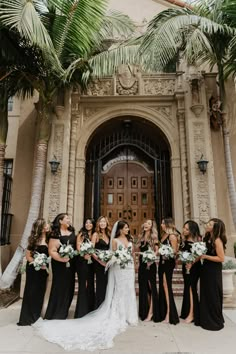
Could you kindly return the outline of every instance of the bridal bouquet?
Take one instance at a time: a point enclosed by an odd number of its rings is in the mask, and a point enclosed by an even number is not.
[[[116,263],[120,265],[120,268],[125,269],[128,264],[133,262],[132,249],[132,247],[131,246],[126,249],[126,248],[120,245],[121,246],[118,246],[117,250],[113,252],[113,254],[111,258],[108,262],[105,269],[106,270],[112,265]]]
[[[199,242],[194,242],[191,249],[191,252],[195,258],[197,258],[205,254],[206,254],[207,250],[207,248],[205,242],[201,242],[203,241]],[[203,260],[201,260],[201,263],[203,263]]]
[[[164,261],[175,257],[175,254],[173,249],[170,245],[166,244],[160,244],[159,250],[158,251],[159,253],[162,257],[162,262],[164,265]]]
[[[58,252],[61,257],[64,258],[68,258],[72,259],[74,256],[78,255],[78,252],[74,250],[73,246],[70,243],[69,245],[69,241],[68,240],[67,244],[61,244],[61,245]],[[70,261],[66,262],[66,266],[67,268],[70,267]]]
[[[96,253],[96,254],[99,260],[101,260],[103,262],[107,263],[112,258],[113,254],[113,252],[109,250],[103,250],[105,251],[99,250]]]
[[[93,245],[91,241],[87,240],[85,241],[87,242],[83,242],[80,247],[80,249],[78,253],[80,256],[84,257],[86,255],[91,255],[95,253],[95,250]],[[89,258],[87,262],[89,264],[93,263],[92,262],[91,258]]]
[[[193,263],[195,259],[194,255],[190,252],[186,251],[179,251],[178,256],[179,254],[179,258],[183,263],[187,264],[188,263]],[[190,270],[188,269],[186,269],[186,274],[190,274]]]
[[[48,268],[49,267],[47,267],[50,261],[50,257],[49,257],[45,254],[44,253],[34,252],[33,258],[35,259],[29,264],[32,265],[33,265],[35,270],[38,271],[44,266],[46,267],[45,269],[49,274]]]

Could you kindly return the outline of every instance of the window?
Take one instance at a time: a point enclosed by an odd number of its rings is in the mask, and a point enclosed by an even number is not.
[[[120,177],[121,178],[117,178],[117,188],[124,188],[124,178]]]
[[[113,194],[109,193],[107,196],[107,204],[113,204]]]
[[[138,197],[137,193],[132,193],[131,196],[131,203],[133,204],[137,204],[138,198]]]
[[[148,184],[147,179],[147,177],[142,177],[141,180],[141,184],[142,188],[147,188]]]
[[[13,160],[11,159],[5,159],[4,164],[4,174],[6,174],[8,176],[12,177],[13,167]]]
[[[108,211],[108,218],[111,219],[112,217],[112,212],[110,211]]]
[[[119,205],[123,205],[123,195],[124,194],[120,193],[118,194],[117,195],[117,201]]]
[[[144,219],[148,218],[147,217],[147,213],[145,211],[143,214]]]
[[[138,188],[138,178],[136,177],[132,177],[131,180],[131,188]]]
[[[145,204],[143,205],[147,204],[147,193],[142,193],[142,204]]]
[[[122,211],[118,211],[118,219],[122,219],[123,215],[123,212]]]
[[[108,188],[113,188],[114,187],[114,183],[113,178],[108,178],[107,182]]]

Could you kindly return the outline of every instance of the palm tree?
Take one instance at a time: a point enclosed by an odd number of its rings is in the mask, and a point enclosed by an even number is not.
[[[105,40],[111,39],[111,36],[123,34],[124,38],[131,34],[134,27],[132,22],[127,17],[119,13],[106,14],[107,0],[49,0],[47,3],[47,8],[41,7],[39,13],[41,20],[45,25],[55,52],[50,53],[57,62],[57,70],[51,69],[53,59],[50,63],[50,69],[45,77],[33,77],[29,74],[25,73],[25,77],[39,93],[39,100],[36,106],[38,115],[39,135],[36,147],[35,163],[30,206],[25,228],[22,237],[20,244],[0,280],[0,288],[7,288],[11,286],[17,274],[17,269],[22,258],[27,245],[27,241],[33,221],[38,217],[44,181],[48,143],[50,136],[51,120],[52,112],[54,108],[55,97],[60,87],[69,86],[75,81],[81,84],[86,81],[90,75],[92,70],[99,74],[108,74],[109,70],[113,69],[125,59],[121,54],[120,48],[106,51],[104,55],[113,59],[113,64],[109,66],[107,72],[102,64],[98,53],[104,48]],[[0,21],[3,17],[5,26],[17,28],[20,34],[27,38],[28,33],[21,30],[22,17],[22,13],[28,5],[27,1],[21,3],[21,8],[18,1],[10,0],[11,6],[8,7],[9,0],[3,0],[4,6],[2,12],[0,6]],[[126,50],[126,60],[129,56],[133,60],[137,60],[134,55],[129,54],[134,51],[131,47],[131,51]],[[11,10],[14,6],[14,16],[16,17],[12,18]],[[43,1],[36,1],[37,5]],[[137,49],[134,45],[134,49],[137,53]],[[117,51],[118,55],[114,55]]]
[[[231,16],[226,11],[231,0],[196,0],[192,6],[181,9],[169,9],[162,12],[153,18],[149,24],[147,31],[144,35],[140,49],[141,53],[149,54],[149,59],[146,64],[153,70],[159,70],[181,52],[190,64],[197,63],[197,64],[208,63],[212,69],[215,64],[218,69],[219,92],[221,101],[223,106],[222,111],[226,107],[225,84],[224,69],[228,67],[228,73],[234,69],[228,65],[229,61],[229,49],[235,45],[236,39],[235,17]],[[227,181],[232,215],[235,228],[236,228],[236,194],[229,140],[229,134],[227,126],[227,121],[224,115],[222,127]],[[234,11],[235,15],[235,8],[231,7]],[[236,56],[233,57],[235,62]]]

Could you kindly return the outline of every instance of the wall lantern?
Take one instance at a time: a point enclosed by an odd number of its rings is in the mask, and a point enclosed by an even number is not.
[[[56,173],[60,164],[60,163],[57,159],[55,155],[54,155],[53,159],[50,161],[49,162],[51,168],[51,172],[54,174]]]
[[[209,161],[208,161],[203,158],[203,154],[202,153],[200,160],[198,161],[197,162],[200,172],[202,172],[202,174],[206,174],[205,173],[207,169],[207,165]]]

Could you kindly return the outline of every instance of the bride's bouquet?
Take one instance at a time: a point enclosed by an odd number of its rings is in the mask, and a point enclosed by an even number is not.
[[[72,259],[74,256],[78,255],[78,251],[74,250],[73,246],[71,244],[70,245],[68,240],[67,244],[61,244],[61,245],[58,252],[60,256],[60,257],[64,258],[68,258]],[[70,262],[66,262],[66,266],[67,268],[70,267]]]
[[[158,251],[159,253],[162,257],[162,262],[164,265],[164,261],[175,257],[175,254],[173,249],[170,245],[166,244],[160,244],[159,250]]]
[[[113,252],[109,250],[98,250],[97,249],[96,254],[99,260],[101,260],[103,262],[107,263],[112,258],[113,254]]]
[[[193,263],[195,259],[194,255],[190,252],[186,251],[179,251],[178,254],[179,258],[182,262],[186,264],[191,263]],[[186,274],[190,274],[190,270],[188,269],[186,269]]]
[[[157,261],[157,257],[155,253],[152,249],[149,248],[149,249],[145,251],[140,253],[142,256],[142,262],[145,263],[155,263],[153,262]],[[147,268],[149,268],[148,266]]]
[[[111,265],[115,264],[115,263],[120,265],[120,268],[125,269],[128,264],[133,262],[132,249],[132,248],[130,245],[126,250],[126,248],[120,245],[121,246],[118,246],[117,250],[113,252],[113,254],[111,258],[108,262],[105,269],[106,271]]]
[[[91,241],[90,240],[86,240],[86,242],[83,242],[80,247],[80,249],[78,253],[81,257],[84,257],[86,255],[91,255],[95,253],[95,250],[93,245]],[[93,263],[92,262],[91,258],[89,258],[87,262],[89,264]]]
[[[49,257],[44,253],[34,252],[33,258],[35,259],[29,264],[32,265],[33,265],[35,270],[38,271],[43,267],[47,267],[44,269],[49,273],[48,269],[48,265],[50,261],[50,257]]]
[[[207,248],[205,242],[201,242],[203,241],[199,242],[194,242],[191,248],[191,252],[195,258],[197,258],[205,254],[206,254],[207,250]],[[203,265],[203,261],[201,258],[201,262]]]

